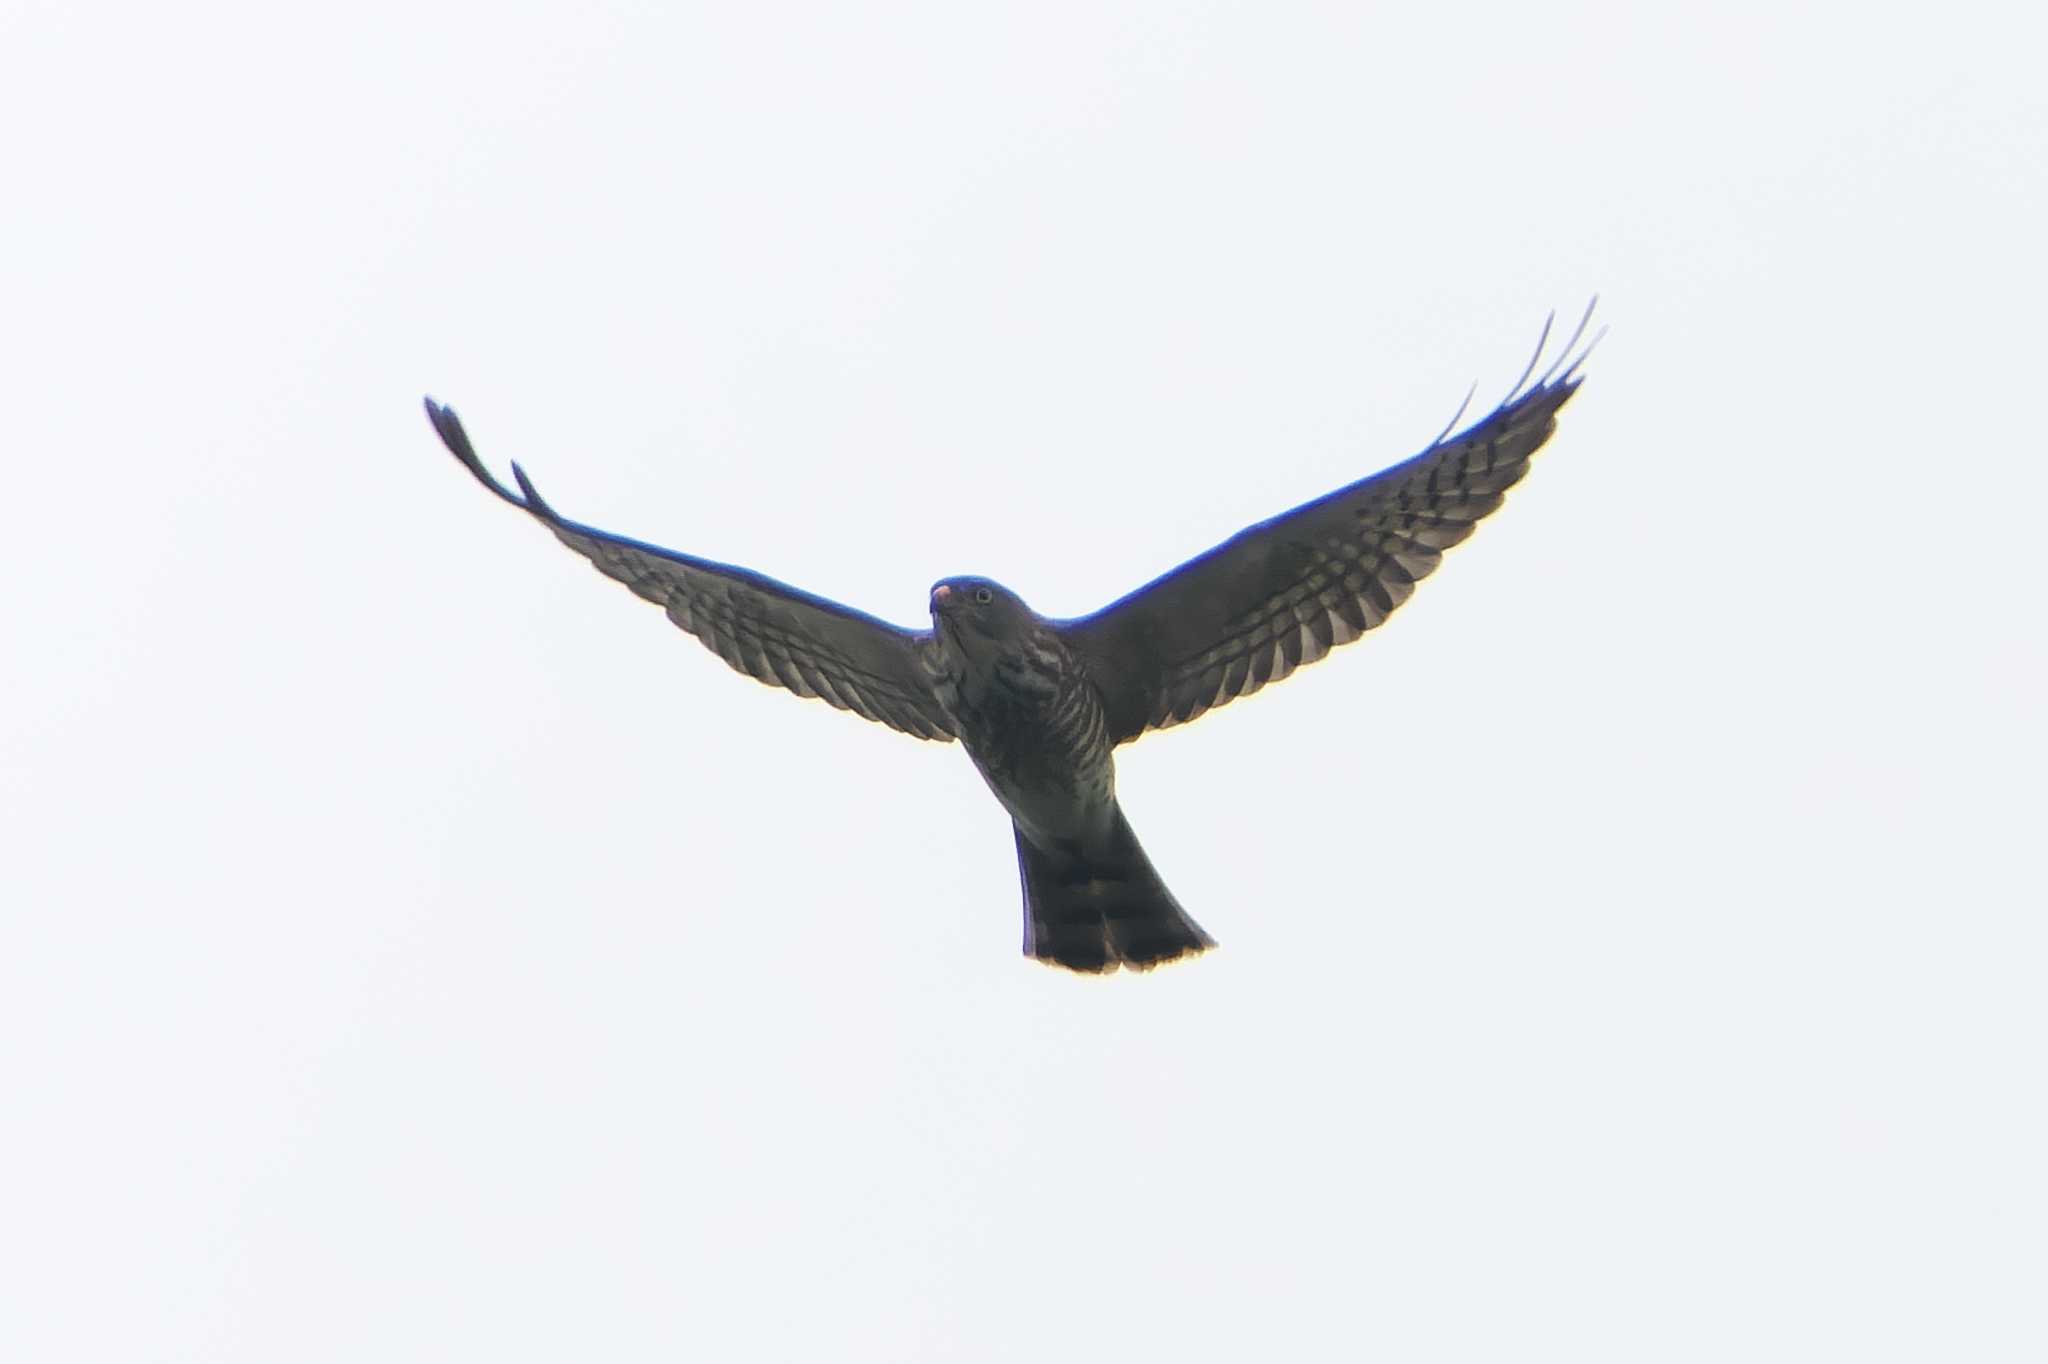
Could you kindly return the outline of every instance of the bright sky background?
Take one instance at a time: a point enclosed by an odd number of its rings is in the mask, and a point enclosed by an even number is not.
[[[2043,544],[2048,102],[2021,7],[1487,5],[354,5],[16,4],[0,20],[7,204],[0,281],[0,447],[12,509],[0,566],[0,888],[0,1358],[25,1361],[2040,1360],[2048,1350]],[[1275,690],[1122,752],[1121,793],[1155,863],[1223,949],[1157,976],[1081,981],[1023,961],[1011,834],[965,757],[746,681],[471,483],[431,436],[419,396],[451,400],[496,468],[518,457],[567,515],[761,570],[910,625],[940,575],[988,572],[1050,614],[1085,612],[1241,527],[1420,449],[1477,378],[1481,403],[1506,391],[1551,308],[1572,316],[1596,290],[1611,332],[1530,479],[1388,627]]]

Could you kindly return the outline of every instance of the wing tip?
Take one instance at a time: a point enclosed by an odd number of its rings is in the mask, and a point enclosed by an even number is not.
[[[431,395],[423,396],[424,410],[437,435],[449,451],[466,466],[475,469],[479,463],[478,459],[455,410],[451,406],[438,402]]]
[[[1461,430],[1454,430],[1470,407],[1471,392],[1433,442],[1425,448],[1425,453],[1472,437],[1482,427],[1505,416],[1516,420],[1526,413],[1542,410],[1546,416],[1555,413],[1577,390],[1585,377],[1582,371],[1589,356],[1610,329],[1604,324],[1588,341],[1584,338],[1600,297],[1593,294],[1572,333],[1548,368],[1538,373],[1557,319],[1554,310],[1546,319],[1533,354],[1504,398],[1488,413]]]
[[[1609,329],[1605,323],[1582,348],[1579,343],[1585,338],[1599,301],[1599,296],[1596,292],[1591,297],[1570,338],[1560,350],[1558,356],[1536,385],[1538,390],[1563,389],[1568,393],[1575,390],[1583,379],[1581,371],[1588,358]]]
[[[523,504],[528,511],[550,523],[560,522],[560,517],[541,495],[520,464],[515,460],[511,465],[512,472],[524,498]]]
[[[437,435],[451,454],[486,488],[501,499],[551,524],[560,521],[559,516],[539,494],[519,464],[515,462],[511,465],[514,478],[521,492],[516,494],[508,488],[484,465],[454,408],[427,395],[423,399],[424,410]]]
[[[1554,415],[1573,395],[1586,378],[1582,370],[1593,351],[1609,330],[1605,324],[1587,341],[1586,334],[1600,299],[1598,293],[1592,295],[1573,331],[1549,366],[1538,376],[1536,371],[1547,349],[1556,314],[1546,321],[1537,349],[1523,373],[1492,413],[1452,439],[1464,438],[1486,422],[1507,414],[1541,411],[1546,416]]]

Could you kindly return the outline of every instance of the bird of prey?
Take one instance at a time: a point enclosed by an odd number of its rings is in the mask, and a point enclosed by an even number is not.
[[[1116,799],[1112,751],[1150,730],[1178,725],[1283,678],[1382,623],[1521,478],[1579,383],[1587,315],[1550,369],[1531,383],[1549,337],[1549,323],[1525,372],[1496,411],[1456,434],[1446,431],[1419,455],[1253,526],[1094,613],[1074,620],[1041,617],[1011,590],[984,577],[946,577],[930,589],[930,630],[907,630],[750,570],[653,546],[562,518],[514,462],[515,493],[485,468],[453,410],[427,399],[427,415],[447,448],[493,494],[530,514],[599,570],[665,610],[669,618],[740,672],[926,740],[959,740],[1013,823],[1024,901],[1024,953],[1079,973],[1143,970],[1214,946],[1155,872]]]

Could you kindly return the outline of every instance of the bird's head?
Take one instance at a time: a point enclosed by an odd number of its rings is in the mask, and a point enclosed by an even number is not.
[[[965,646],[991,640],[1014,640],[1027,635],[1036,619],[1028,606],[1015,594],[992,580],[978,577],[956,577],[939,581],[931,590],[930,607],[934,628],[942,638]]]

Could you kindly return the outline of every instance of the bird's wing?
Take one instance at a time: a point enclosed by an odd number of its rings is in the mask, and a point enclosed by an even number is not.
[[[1439,564],[1444,550],[1463,541],[1526,471],[1529,459],[1553,431],[1555,414],[1576,389],[1586,351],[1575,352],[1585,321],[1555,365],[1530,385],[1543,345],[1508,399],[1486,419],[1438,441],[1411,459],[1252,527],[1088,617],[1062,623],[1061,630],[1094,676],[1108,711],[1112,741],[1119,744],[1151,729],[1179,724],[1276,681],[1383,622]]]
[[[516,462],[512,468],[521,493],[510,491],[482,465],[453,410],[428,399],[425,408],[438,434],[457,459],[492,493],[534,516],[598,569],[665,609],[670,619],[738,671],[805,697],[813,697],[922,739],[952,740],[955,728],[931,691],[923,661],[930,634],[908,631],[746,569],[700,559],[600,531],[562,518],[543,500]]]

